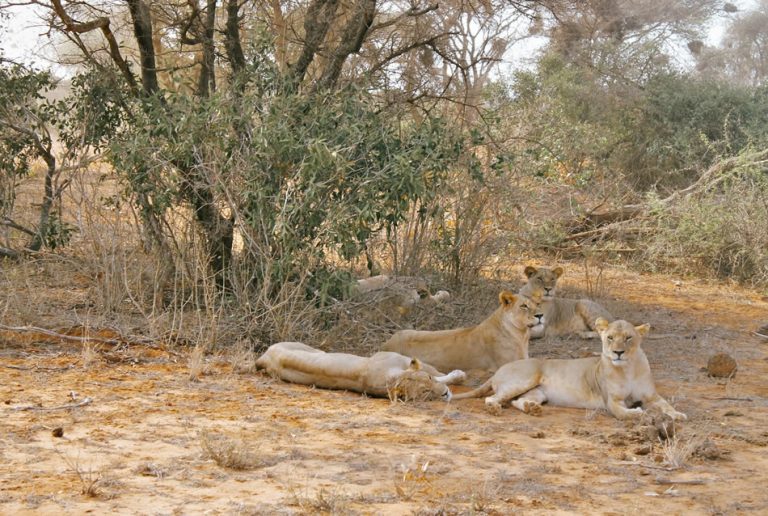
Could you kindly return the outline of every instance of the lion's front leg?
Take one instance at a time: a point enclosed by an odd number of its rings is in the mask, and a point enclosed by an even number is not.
[[[662,412],[675,420],[679,420],[683,421],[687,420],[687,415],[684,413],[676,411],[670,403],[658,394],[653,394],[655,395],[648,400],[643,402],[645,406],[658,408]]]
[[[452,385],[461,384],[465,382],[467,377],[466,373],[461,370],[455,370],[445,375],[439,376],[434,376],[434,381],[448,385]]]
[[[618,419],[630,419],[640,417],[643,413],[643,409],[638,407],[636,408],[627,408],[623,398],[614,397],[610,397],[607,401],[606,405],[609,412]]]

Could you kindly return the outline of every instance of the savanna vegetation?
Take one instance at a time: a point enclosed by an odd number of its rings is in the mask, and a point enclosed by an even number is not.
[[[546,261],[582,258],[643,269],[730,279],[763,289],[768,286],[768,1],[760,0],[747,10],[716,0],[538,0],[410,2],[314,0],[287,2],[100,0],[72,3],[59,0],[5,1],[0,22],[10,31],[14,9],[36,9],[50,42],[45,52],[65,81],[46,68],[0,57],[0,190],[2,255],[9,267],[34,267],[42,261],[68,264],[92,283],[91,310],[108,318],[128,308],[150,322],[149,332],[176,335],[187,312],[208,322],[196,327],[200,343],[251,341],[261,346],[283,338],[297,340],[334,322],[334,306],[349,296],[353,278],[381,272],[433,278],[454,289],[533,257]],[[713,23],[725,27],[723,41],[715,46],[704,37]]]

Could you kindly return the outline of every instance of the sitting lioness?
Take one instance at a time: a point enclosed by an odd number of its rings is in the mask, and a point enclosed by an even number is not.
[[[525,286],[520,290],[521,294],[528,295],[532,292],[543,291],[542,306],[545,323],[531,329],[531,338],[535,339],[547,336],[554,336],[570,334],[576,334],[585,339],[598,337],[593,323],[599,316],[611,322],[613,317],[607,310],[597,303],[588,299],[569,299],[556,297],[557,281],[564,272],[562,267],[554,268],[526,266],[524,272],[528,280]]]
[[[656,391],[647,358],[640,346],[643,337],[649,330],[649,324],[635,327],[623,319],[609,323],[606,319],[599,318],[595,323],[602,340],[602,352],[600,356],[578,359],[530,359],[508,363],[502,367],[483,385],[469,392],[454,395],[454,399],[478,397],[493,391],[493,395],[485,399],[486,406],[494,413],[499,413],[502,405],[509,400],[514,407],[526,413],[539,414],[543,403],[565,407],[595,409],[607,409],[615,418],[624,419],[640,416],[643,412],[641,407],[630,408],[638,401],[646,408],[655,407],[674,419],[687,419],[686,415],[677,411],[663,398]]]
[[[447,384],[463,382],[466,377],[463,371],[454,371],[445,376],[432,366],[396,353],[379,352],[369,358],[343,353],[327,353],[298,342],[280,342],[270,346],[256,362],[256,366],[285,381],[331,389],[343,389],[362,393],[373,396],[388,397],[392,400],[401,399],[408,400],[451,399],[451,392]]]
[[[484,321],[473,327],[436,331],[403,330],[396,333],[381,347],[386,351],[392,351],[420,359],[442,370],[458,369],[462,370],[479,369],[494,371],[509,361],[528,358],[528,344],[530,328],[542,323],[542,314],[539,308],[540,294],[534,293],[533,297],[502,291],[499,295],[500,307]]]

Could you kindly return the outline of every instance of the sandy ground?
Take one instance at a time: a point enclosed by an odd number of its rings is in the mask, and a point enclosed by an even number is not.
[[[620,272],[608,278],[603,300],[616,315],[638,322],[650,322],[657,337],[644,343],[661,394],[691,418],[678,429],[676,438],[665,443],[647,437],[636,423],[620,422],[603,413],[545,406],[540,418],[507,409],[498,417],[485,412],[482,400],[406,404],[282,383],[258,373],[236,371],[225,356],[208,356],[208,371],[197,383],[189,379],[188,358],[180,351],[168,352],[143,346],[97,346],[88,353],[80,345],[22,341],[6,335],[0,342],[0,514],[278,514],[309,513],[378,514],[564,514],[717,514],[768,513],[768,342],[750,332],[768,322],[768,299],[753,291],[692,281],[676,286],[670,278]],[[596,341],[549,339],[532,343],[532,356],[579,356],[599,349]],[[709,356],[717,351],[729,352],[739,362],[738,374],[730,380],[709,378],[702,370]]]

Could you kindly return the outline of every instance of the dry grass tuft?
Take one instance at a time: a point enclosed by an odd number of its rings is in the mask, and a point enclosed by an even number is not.
[[[700,446],[702,440],[695,437],[685,439],[676,434],[675,436],[669,439],[661,441],[661,452],[664,463],[673,469],[679,469],[685,466],[694,453]]]
[[[311,514],[348,514],[350,511],[350,497],[340,490],[330,490],[322,487],[313,494],[309,494],[306,489],[301,490],[291,487],[289,489],[291,504],[299,507],[304,513]]]
[[[85,343],[82,347],[81,354],[81,360],[83,369],[88,369],[92,366],[97,363],[100,357],[98,350],[94,344],[89,343]]]
[[[188,379],[191,381],[196,382],[200,381],[201,377],[208,372],[208,366],[205,360],[205,350],[203,346],[197,345],[188,356]]]
[[[208,431],[200,431],[199,436],[202,450],[208,458],[212,459],[218,465],[225,468],[236,470],[251,470],[269,466],[275,463],[274,458],[261,455],[251,449],[251,444],[241,439],[233,439],[227,436],[219,434],[214,434]]]
[[[62,458],[70,470],[76,474],[79,480],[81,487],[80,493],[90,498],[102,497],[103,493],[101,488],[104,480],[102,471],[91,466],[85,467],[80,463],[79,456],[74,459],[59,453]]]

